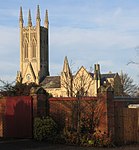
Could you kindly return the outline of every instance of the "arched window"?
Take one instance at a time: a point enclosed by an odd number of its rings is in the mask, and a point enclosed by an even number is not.
[[[36,56],[36,44],[35,40],[33,40],[32,45],[32,57],[35,58]]]
[[[24,47],[24,57],[25,59],[28,58],[28,44],[29,43],[25,42]]]

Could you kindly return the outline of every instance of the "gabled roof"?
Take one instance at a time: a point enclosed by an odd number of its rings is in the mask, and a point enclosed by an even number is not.
[[[81,70],[81,72],[85,71],[84,72],[89,75],[89,76],[93,78],[93,76],[86,70],[84,66],[81,66],[81,67],[74,76],[75,79],[76,77],[80,72]],[[83,75],[85,73],[82,74]]]
[[[27,65],[25,72],[23,76],[23,78],[27,76],[27,74],[30,74],[32,79],[33,79],[33,82],[35,82],[36,78],[33,68],[31,63],[29,62]]]
[[[67,55],[64,60],[63,71],[64,72],[69,73],[67,74],[72,75],[69,65]]]
[[[47,76],[41,83],[41,85],[45,88],[60,88],[61,87],[60,80],[60,76]]]

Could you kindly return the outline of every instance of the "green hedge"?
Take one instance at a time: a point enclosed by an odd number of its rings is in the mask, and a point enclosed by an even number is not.
[[[52,118],[48,117],[38,118],[40,117],[34,119],[34,139],[41,141],[45,139],[50,140],[54,137],[56,136],[57,132],[57,125]]]

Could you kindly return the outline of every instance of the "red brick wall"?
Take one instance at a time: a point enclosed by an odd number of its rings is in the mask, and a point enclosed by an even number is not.
[[[32,100],[30,96],[15,96],[13,97],[6,97],[6,102],[4,118],[4,137],[12,137],[21,138],[32,137],[32,104]]]
[[[0,137],[3,137],[3,133],[4,135],[3,131],[4,119],[5,109],[6,103],[6,99],[4,98],[0,98]]]
[[[0,137],[21,137],[19,138],[27,137],[29,134],[32,135],[32,118],[36,117],[40,117],[48,115],[49,111],[49,107],[46,94],[34,94],[31,96],[21,96],[5,97],[0,99]],[[25,133],[21,126],[20,132],[19,133],[19,128],[18,131],[17,126],[21,123],[24,127],[27,132],[28,134],[28,135],[26,135],[23,133]],[[27,125],[29,125],[29,121],[31,121],[31,123],[29,127],[25,126]],[[14,132],[16,129],[17,131],[17,133]],[[16,124],[18,121],[20,122],[16,125]],[[23,134],[18,134],[21,133],[21,130]],[[26,130],[30,130],[31,131],[28,131]],[[21,121],[19,121],[19,120],[21,119]],[[24,124],[25,122],[25,125]]]
[[[89,119],[93,118],[98,121],[98,124],[97,129],[101,131],[101,132],[105,132],[108,133],[108,119],[107,97],[105,92],[104,94],[100,95],[97,97],[81,97],[83,98],[79,99],[80,103],[81,117],[81,119],[85,118],[86,120],[87,118]],[[51,98],[49,99],[50,109],[50,114],[60,125],[62,127],[67,126],[65,127],[70,127],[77,128],[77,109],[78,98],[72,97],[73,98],[68,97],[70,98],[58,97],[60,98]]]

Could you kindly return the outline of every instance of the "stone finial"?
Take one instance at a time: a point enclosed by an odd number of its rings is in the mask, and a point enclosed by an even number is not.
[[[17,74],[16,79],[16,83],[21,83],[22,81],[22,76],[20,71],[18,71]]]
[[[20,14],[19,21],[23,22],[23,16],[22,11],[22,7],[20,7]]]
[[[40,20],[40,9],[38,4],[37,7],[37,14],[36,18],[39,22]]]
[[[28,19],[28,26],[31,27],[32,26],[31,15],[30,9],[29,8]]]
[[[23,16],[22,11],[22,7],[20,7],[20,16],[19,17],[20,27],[23,27]]]
[[[67,72],[65,73],[71,74],[71,71],[69,65],[67,56],[65,56],[63,69],[63,72]]]
[[[48,11],[46,9],[45,19],[44,26],[48,29],[49,22],[48,19]]]

